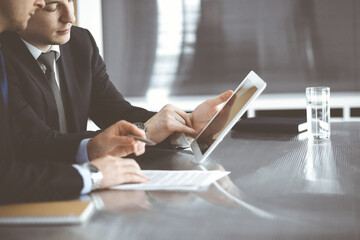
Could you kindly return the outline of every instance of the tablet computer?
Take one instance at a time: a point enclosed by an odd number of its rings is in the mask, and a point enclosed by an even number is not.
[[[216,148],[221,141],[246,111],[250,105],[260,94],[266,88],[266,84],[255,72],[251,71],[240,84],[233,93],[232,95],[218,112],[212,118],[198,135],[191,144],[191,148],[195,156],[197,162],[201,163],[205,162],[210,153]]]

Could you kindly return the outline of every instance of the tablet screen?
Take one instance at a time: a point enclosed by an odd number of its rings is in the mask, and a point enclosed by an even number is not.
[[[258,90],[258,88],[251,83],[247,83],[242,86],[233,94],[229,100],[217,115],[213,119],[209,125],[207,125],[204,131],[200,133],[196,140],[203,155],[207,150],[216,140],[227,127],[240,111],[244,108],[246,104]]]

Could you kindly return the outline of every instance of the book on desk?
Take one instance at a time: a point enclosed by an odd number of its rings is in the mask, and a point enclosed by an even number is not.
[[[40,202],[15,204],[5,205],[0,206],[0,225],[12,225],[16,224],[21,225],[48,225],[79,224],[85,221],[90,217],[93,212],[94,208],[93,203],[89,201],[71,200],[73,201]]]
[[[307,124],[305,118],[292,118],[270,117],[257,117],[251,118],[243,119],[237,122],[233,129],[233,130],[237,131],[254,132],[271,132],[286,133],[297,134],[303,132],[307,130]]]

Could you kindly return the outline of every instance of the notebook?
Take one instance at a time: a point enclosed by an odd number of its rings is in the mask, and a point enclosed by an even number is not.
[[[15,224],[24,225],[32,225],[43,224],[47,225],[68,224],[79,224],[87,220],[91,215],[93,213],[94,207],[91,201],[86,201],[74,200],[72,201],[41,202],[32,203],[28,203],[5,205],[0,206],[0,225],[11,225]]]

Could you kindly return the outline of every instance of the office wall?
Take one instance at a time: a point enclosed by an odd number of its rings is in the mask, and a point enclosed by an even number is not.
[[[324,85],[330,86],[333,92],[349,92],[360,91],[359,73],[360,69],[359,51],[360,3],[356,0],[170,0],[102,0],[104,54],[110,76],[117,87],[125,96],[144,96],[150,94],[162,94],[170,96],[199,95],[216,94],[224,90],[234,88],[243,77],[251,70],[258,72],[268,83],[266,93],[304,92],[305,86]]]
[[[76,8],[77,24],[79,26],[88,29],[92,34],[98,46],[100,54],[103,56],[103,38],[102,21],[103,23],[102,14],[102,0],[77,0],[75,3]]]

